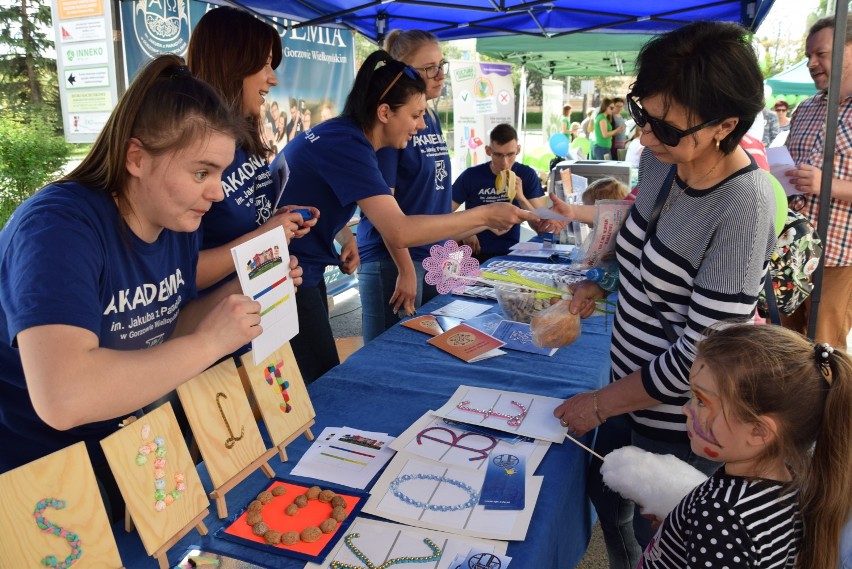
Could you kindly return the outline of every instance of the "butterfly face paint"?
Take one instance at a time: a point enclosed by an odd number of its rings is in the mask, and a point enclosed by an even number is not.
[[[714,423],[718,417],[722,415],[719,399],[707,393],[696,385],[695,379],[708,369],[702,362],[697,368],[693,367],[690,377],[692,395],[689,401],[684,407],[684,412],[687,418],[690,436],[698,438],[715,447],[722,448],[723,446],[717,439],[713,432]],[[718,457],[718,452],[705,445],[702,450],[710,458]]]

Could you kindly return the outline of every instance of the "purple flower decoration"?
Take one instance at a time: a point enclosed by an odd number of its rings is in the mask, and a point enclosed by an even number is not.
[[[472,250],[468,245],[459,246],[454,240],[448,240],[442,245],[433,245],[430,249],[430,257],[423,260],[422,265],[427,271],[425,278],[426,283],[436,286],[437,290],[442,294],[453,292],[462,292],[467,284],[474,278],[480,276],[479,263],[476,259],[472,258]]]

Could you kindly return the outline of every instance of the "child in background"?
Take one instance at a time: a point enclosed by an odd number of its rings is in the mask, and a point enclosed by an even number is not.
[[[614,178],[607,177],[596,180],[587,186],[582,195],[582,201],[585,206],[593,205],[599,200],[625,200],[629,192],[629,188],[625,185]]]
[[[794,567],[802,569],[837,567],[840,533],[852,509],[852,498],[847,490],[852,486],[852,420],[852,359],[826,344],[815,345],[802,335],[780,327],[738,324],[713,331],[701,342],[690,375],[692,398],[684,407],[692,451],[724,466],[691,493],[668,515],[644,553],[642,568],[720,567]]]

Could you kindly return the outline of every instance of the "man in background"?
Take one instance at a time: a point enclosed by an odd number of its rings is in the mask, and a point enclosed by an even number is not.
[[[466,209],[497,202],[510,202],[524,209],[531,210],[546,206],[546,199],[536,170],[515,161],[521,149],[516,130],[508,124],[499,124],[490,132],[490,143],[484,148],[491,161],[471,167],[461,173],[452,187],[452,206],[454,211],[463,203]],[[462,241],[473,249],[474,256],[482,262],[492,257],[507,254],[511,246],[519,242],[520,236],[520,225],[516,225],[506,233],[498,235],[488,229],[466,238]],[[496,188],[496,176],[507,169],[515,173],[517,180],[513,198],[506,187],[500,192]],[[554,220],[541,220],[537,222],[530,222],[530,226],[537,232],[560,232],[565,223]]]
[[[818,225],[820,191],[831,191],[830,214],[827,228],[817,227],[818,233],[822,237],[825,255],[821,297],[815,339],[819,343],[826,342],[839,349],[846,349],[846,338],[852,327],[852,149],[848,141],[852,141],[852,17],[848,19],[843,58],[843,68],[839,71],[841,84],[838,117],[836,151],[831,188],[821,188],[824,135],[828,105],[827,91],[832,73],[831,63],[834,28],[834,15],[816,21],[809,31],[805,46],[809,72],[819,93],[799,104],[791,119],[790,132],[786,143],[797,168],[785,173],[798,190],[805,194],[805,205],[801,211],[813,224]],[[784,324],[797,331],[806,332],[811,305],[809,298],[796,312],[784,319]]]

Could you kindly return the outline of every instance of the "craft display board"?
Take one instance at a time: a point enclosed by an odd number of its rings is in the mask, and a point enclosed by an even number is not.
[[[406,556],[411,557],[421,557],[429,554],[431,550],[424,542],[427,537],[440,548],[440,559],[431,562],[415,563],[418,568],[429,569],[457,569],[450,565],[457,554],[466,554],[473,548],[483,552],[505,555],[508,545],[503,542],[458,536],[434,530],[423,530],[380,521],[362,518],[357,518],[347,532],[347,536],[357,534],[358,538],[351,538],[352,542],[377,568],[390,559]],[[328,569],[335,562],[361,567],[365,565],[347,546],[344,538],[336,546],[323,564],[308,563],[304,569]]]
[[[484,426],[498,430],[561,444],[564,440],[567,430],[553,414],[553,410],[564,401],[551,397],[470,386],[460,385],[448,401],[440,408],[432,413],[438,416],[466,423]]]
[[[119,568],[122,564],[85,444],[81,442],[0,475],[0,498],[4,506],[0,509],[0,568],[11,569],[42,566],[44,559],[53,556],[59,564],[70,561],[77,568]],[[75,541],[79,541],[76,556],[74,546]]]
[[[244,354],[241,358],[242,366],[239,371],[246,375],[270,437],[274,445],[279,449],[282,461],[287,461],[285,447],[303,432],[309,441],[314,438],[309,428],[314,424],[315,412],[289,343],[285,343],[268,358],[256,366],[250,353]]]
[[[177,392],[189,422],[195,439],[215,488],[211,495],[217,504],[217,510],[220,518],[228,517],[224,494],[257,468],[262,468],[270,479],[275,474],[266,462],[276,450],[267,451],[255,420],[234,361],[229,358],[178,387]]]
[[[341,488],[335,485],[323,484],[320,488],[330,490],[345,501],[346,516],[331,533],[321,533],[316,541],[310,542],[299,541],[290,545],[268,543],[265,537],[254,533],[256,526],[248,526],[247,519],[253,512],[247,508],[230,525],[216,532],[216,537],[269,553],[273,553],[313,561],[325,558],[353,521],[361,509],[367,496],[364,492]],[[331,516],[333,509],[331,504],[315,498],[307,500],[309,487],[279,478],[277,478],[270,484],[260,488],[257,499],[260,500],[263,492],[271,493],[264,499],[269,500],[260,511],[259,515],[268,530],[276,532],[280,535],[289,532],[296,532],[300,534],[309,527],[317,528]],[[305,507],[296,508],[296,515],[288,515],[285,511],[298,497],[305,495]],[[273,493],[276,487],[284,488],[285,492],[277,497]]]
[[[488,510],[478,505],[463,507],[468,501],[478,497],[486,473],[441,465],[416,459],[407,455],[397,454],[371,490],[371,495],[363,511],[377,516],[417,527],[446,531],[458,535],[490,539],[513,540],[524,540],[541,487],[543,477],[526,476],[525,497],[525,506],[523,510]],[[397,490],[410,501],[405,501],[393,492],[392,485],[396,479],[405,476],[415,477],[398,485]],[[450,511],[440,511],[440,507],[449,507]],[[409,502],[418,502],[423,505],[414,505]]]
[[[527,472],[535,472],[550,446],[549,442],[524,437],[514,443],[507,439],[516,438],[512,435],[494,434],[473,431],[478,427],[467,429],[462,425],[452,424],[428,411],[390,444],[390,448],[399,452],[404,452],[443,464],[486,472],[488,456],[504,454],[525,456]]]
[[[111,470],[147,553],[157,558],[161,567],[167,566],[165,551],[196,525],[202,535],[207,532],[201,520],[209,513],[207,507],[209,503],[170,404],[168,402],[101,441],[102,446]]]

